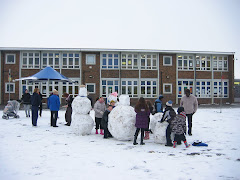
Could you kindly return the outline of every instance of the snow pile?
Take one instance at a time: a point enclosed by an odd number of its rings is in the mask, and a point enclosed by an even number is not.
[[[163,113],[157,113],[153,115],[150,120],[150,128],[152,131],[153,133],[157,122],[160,121],[161,121],[161,120]]]
[[[79,91],[79,96],[78,96],[75,98],[74,99],[72,105],[73,112],[71,125],[73,132],[77,135],[86,135],[91,134],[91,130],[93,129],[94,124],[93,120],[89,114],[88,113],[90,112],[91,108],[91,103],[89,99],[87,97],[87,90],[85,87],[81,87]]]
[[[121,95],[119,99],[120,101],[119,105],[114,108],[109,115],[108,129],[113,136],[115,138],[119,140],[132,140],[136,129],[135,125],[136,121],[136,114],[133,107],[132,107],[128,105],[122,105],[125,104],[130,104],[130,100],[128,96],[128,98],[126,98],[126,95]],[[129,99],[129,102],[126,101]]]
[[[157,122],[155,126],[154,132],[153,133],[154,137],[154,141],[155,143],[164,144],[166,143],[166,129],[169,123],[165,121],[163,123]]]

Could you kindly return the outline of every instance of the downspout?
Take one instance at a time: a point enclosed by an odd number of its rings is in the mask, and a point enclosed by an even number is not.
[[[0,69],[2,73],[3,71],[1,64],[2,66],[1,62],[2,63],[1,57],[2,53],[0,50]],[[0,72],[0,89],[2,89],[2,75]],[[2,93],[0,93],[0,105],[2,101]],[[3,92],[2,90],[1,92]]]
[[[118,94],[121,94],[121,63],[122,65],[121,61],[122,57],[121,56],[122,53],[120,52],[119,66],[119,90]],[[131,103],[131,100],[130,101]]]
[[[21,70],[22,64],[22,60],[21,62],[22,58],[22,53],[20,50],[20,54],[19,65],[19,78],[21,78],[21,72],[22,68]],[[21,96],[23,92],[22,91],[22,81],[19,81],[19,99],[21,99]]]
[[[194,92],[193,93],[196,98],[196,54],[194,54],[193,57],[193,61],[194,65],[193,63],[194,69],[194,79],[193,90]]]
[[[213,57],[211,54],[211,104],[214,104],[214,78],[213,63]]]
[[[178,54],[176,54],[176,94],[175,92],[176,96],[175,99],[176,97],[176,104],[178,104]]]

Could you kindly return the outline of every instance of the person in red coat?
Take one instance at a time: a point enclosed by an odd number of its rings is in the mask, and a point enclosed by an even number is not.
[[[141,97],[135,107],[136,117],[136,125],[135,123],[136,128],[137,128],[134,136],[134,140],[133,145],[137,145],[138,143],[136,142],[140,129],[141,131],[141,145],[143,145],[146,143],[143,143],[144,132],[148,127],[148,122],[150,114],[150,111],[147,104],[146,103],[145,99],[142,97]]]

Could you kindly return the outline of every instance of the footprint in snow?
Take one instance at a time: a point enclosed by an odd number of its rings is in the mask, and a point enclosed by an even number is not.
[[[98,166],[102,166],[105,165],[101,162],[97,162],[97,163]]]

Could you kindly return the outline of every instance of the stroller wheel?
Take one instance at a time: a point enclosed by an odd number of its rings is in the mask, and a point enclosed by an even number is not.
[[[2,119],[6,119],[6,118],[3,114]]]
[[[9,116],[6,116],[7,121],[9,118]]]

